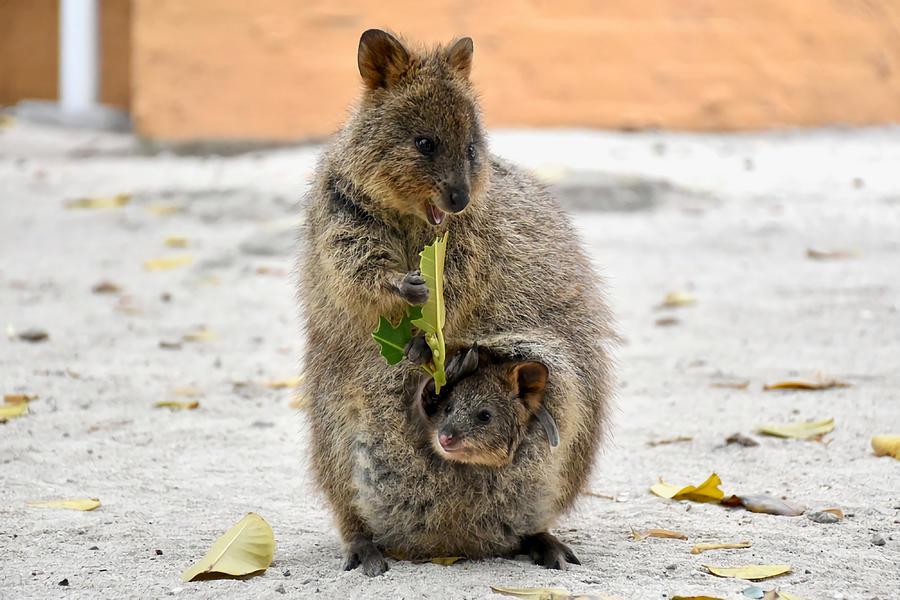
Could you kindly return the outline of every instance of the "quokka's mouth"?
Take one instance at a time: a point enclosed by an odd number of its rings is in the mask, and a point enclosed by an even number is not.
[[[445,216],[445,212],[440,209],[430,201],[426,200],[424,203],[425,211],[428,222],[433,225],[440,225]]]

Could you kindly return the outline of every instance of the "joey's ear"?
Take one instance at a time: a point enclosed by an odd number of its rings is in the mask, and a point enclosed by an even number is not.
[[[545,387],[548,375],[547,367],[539,362],[530,361],[517,364],[511,372],[511,377],[518,396],[523,401],[530,412],[534,415],[541,406],[541,397]]]
[[[473,43],[472,39],[468,37],[464,37],[455,42],[448,52],[447,57],[448,62],[452,68],[460,73],[463,77],[468,78],[471,68],[473,53]]]
[[[382,87],[386,88],[397,82],[409,66],[410,59],[409,54],[400,41],[391,35],[381,30],[375,29],[369,29],[361,35],[358,51],[358,67],[362,78],[366,86],[372,90]]]

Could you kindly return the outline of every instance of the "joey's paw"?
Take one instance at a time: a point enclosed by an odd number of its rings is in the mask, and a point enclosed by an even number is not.
[[[361,566],[363,571],[368,577],[373,577],[381,575],[388,570],[388,566],[381,552],[370,539],[358,538],[347,545],[342,569],[347,572]]]
[[[429,294],[425,279],[418,270],[408,272],[402,279],[398,289],[399,295],[410,304],[415,305],[423,305],[428,300]]]
[[[535,564],[551,569],[566,570],[569,564],[581,564],[571,549],[548,532],[543,532],[522,538],[521,551],[529,555]]]
[[[406,358],[415,364],[420,365],[430,362],[432,359],[432,352],[425,339],[424,332],[420,332],[412,337],[405,347]]]

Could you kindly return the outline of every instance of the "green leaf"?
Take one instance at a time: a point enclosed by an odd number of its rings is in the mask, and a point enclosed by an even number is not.
[[[443,274],[446,251],[447,233],[442,237],[437,238],[433,244],[425,247],[420,254],[420,271],[429,290],[429,299],[421,308],[421,318],[417,318],[412,321],[413,325],[425,332],[425,339],[432,352],[432,360],[430,364],[425,365],[425,369],[431,374],[435,382],[435,391],[439,394],[441,386],[446,385],[446,378],[444,368],[446,352],[442,330],[444,326],[446,317],[446,311],[443,294]]]
[[[381,354],[386,360],[389,365],[397,364],[404,358],[406,345],[412,337],[411,319],[421,317],[421,307],[411,307],[395,328],[384,316],[380,317],[378,329],[372,335],[375,340],[381,347]]]

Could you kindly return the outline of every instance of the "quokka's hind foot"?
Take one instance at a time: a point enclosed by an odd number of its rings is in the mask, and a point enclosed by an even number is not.
[[[520,546],[520,553],[529,555],[535,564],[551,569],[566,570],[569,564],[581,564],[571,549],[547,531],[523,537]]]
[[[373,577],[381,575],[388,570],[388,565],[382,553],[372,541],[371,538],[361,535],[357,535],[346,545],[343,566],[343,570],[348,571],[352,570],[358,567],[362,567],[363,572],[369,577]]]

